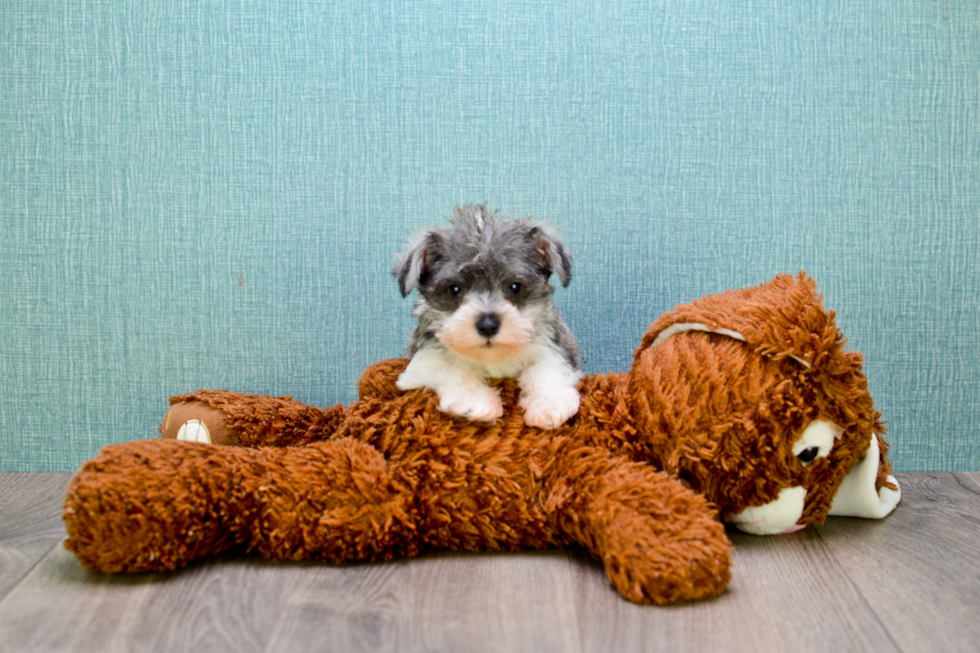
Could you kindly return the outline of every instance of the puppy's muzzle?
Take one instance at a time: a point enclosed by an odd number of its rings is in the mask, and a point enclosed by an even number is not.
[[[490,338],[498,333],[500,329],[500,317],[495,313],[483,313],[476,322],[475,328],[480,335],[486,338]]]

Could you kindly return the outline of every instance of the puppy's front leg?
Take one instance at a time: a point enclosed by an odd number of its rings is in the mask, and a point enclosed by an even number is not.
[[[449,355],[435,347],[426,347],[416,352],[396,383],[397,387],[402,391],[424,387],[434,390],[440,399],[439,409],[444,412],[478,421],[493,421],[503,416],[503,405],[498,391],[487,385],[483,378],[461,365]]]
[[[581,372],[570,365],[561,353],[549,347],[543,347],[537,362],[523,371],[518,380],[521,391],[519,404],[524,410],[524,420],[527,425],[547,429],[557,428],[578,412],[581,398],[576,387],[582,376]]]

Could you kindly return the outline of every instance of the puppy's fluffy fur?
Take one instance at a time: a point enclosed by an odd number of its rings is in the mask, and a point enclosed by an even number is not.
[[[404,297],[417,287],[420,294],[413,313],[419,320],[407,352],[412,359],[396,383],[401,390],[428,387],[438,394],[442,411],[476,420],[493,421],[504,413],[499,393],[487,383],[488,378],[517,377],[526,424],[543,428],[556,428],[578,411],[579,397],[576,386],[581,377],[576,341],[549,298],[555,290],[548,280],[554,273],[565,287],[570,282],[572,260],[567,250],[550,229],[529,219],[517,220],[482,206],[473,205],[455,209],[448,228],[430,229],[408,248],[393,271]]]

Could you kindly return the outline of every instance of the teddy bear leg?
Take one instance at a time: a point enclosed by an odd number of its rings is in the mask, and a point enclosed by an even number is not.
[[[193,559],[222,551],[247,541],[249,536],[243,516],[247,494],[240,481],[242,468],[247,466],[249,450],[229,447],[216,447],[165,440],[145,440],[111,446],[103,449],[99,456],[85,463],[69,483],[63,509],[63,516],[68,536],[63,545],[78,557],[84,568],[112,573],[172,570],[185,565]]]
[[[325,559],[337,562],[413,555],[419,551],[411,489],[394,478],[382,454],[368,445],[345,437],[304,447],[264,448],[219,447],[165,440],[137,441],[105,448],[100,456],[84,464],[69,485],[63,511],[68,536],[65,543],[87,569],[113,573],[173,570],[201,557],[215,554],[240,545],[266,556],[282,559]]]
[[[210,444],[235,445],[251,447],[264,446],[300,446],[327,439],[333,435],[346,419],[348,410],[340,404],[323,409],[304,404],[289,397],[278,397],[213,390],[200,390],[194,393],[169,398],[171,406],[160,425],[162,439],[185,440]]]
[[[597,454],[594,465],[580,459],[576,466],[577,478],[566,478],[556,484],[549,500],[561,529],[603,562],[608,578],[624,597],[634,602],[665,604],[714,596],[721,593],[730,579],[730,544],[709,503],[666,473],[650,470],[647,466],[622,459],[609,459],[606,454]]]

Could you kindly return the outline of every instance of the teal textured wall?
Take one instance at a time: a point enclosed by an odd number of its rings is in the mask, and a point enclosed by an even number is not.
[[[411,327],[410,308],[387,273],[409,234],[448,215],[455,203],[485,201],[558,224],[576,257],[575,281],[557,297],[593,371],[623,370],[646,324],[676,303],[803,269],[814,275],[854,349],[864,353],[875,402],[888,420],[898,470],[980,470],[980,310],[980,6],[975,2],[796,3],[769,1],[645,3],[544,0],[517,2],[125,2],[76,0],[69,2],[2,2],[0,50],[0,470],[71,470],[109,443],[154,436],[168,396],[202,386],[287,395],[318,404],[352,401],[359,372],[372,361],[399,354]]]

